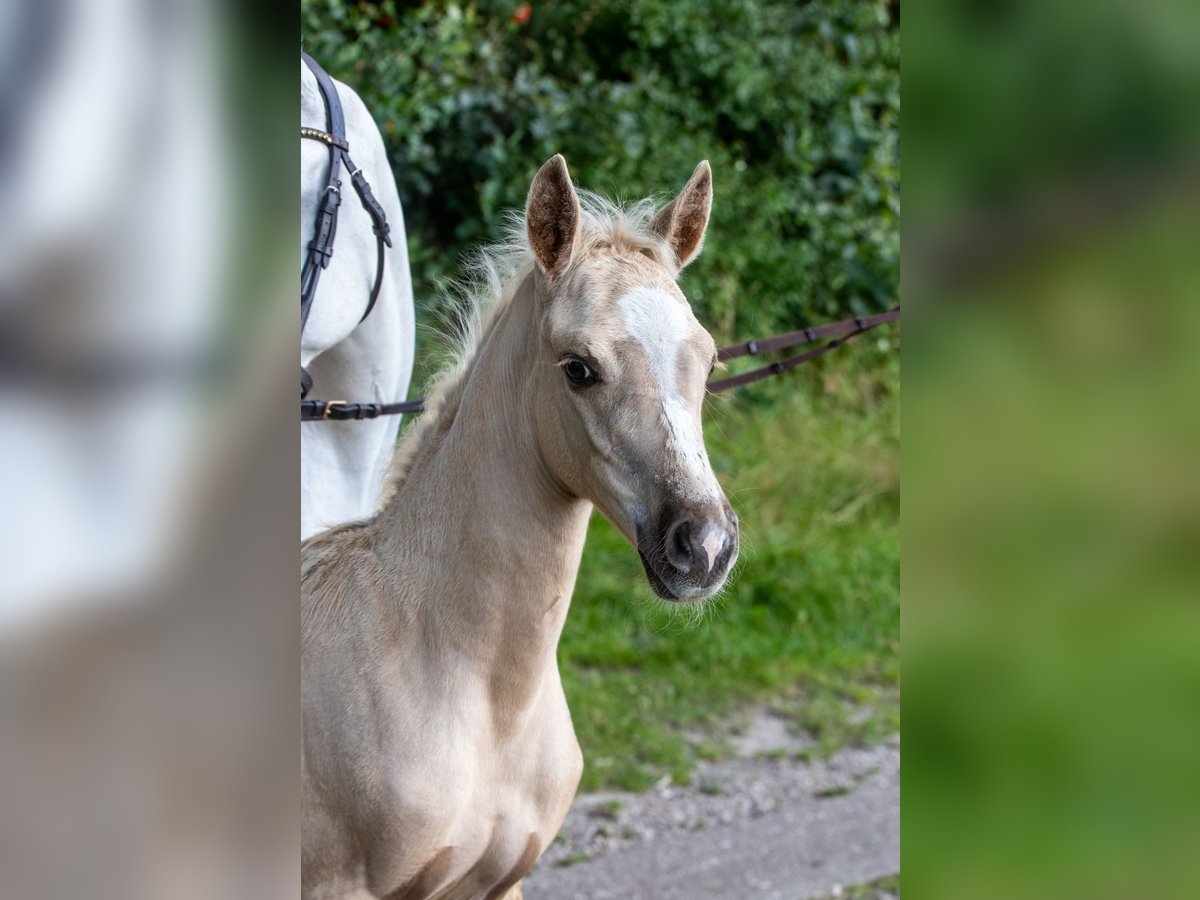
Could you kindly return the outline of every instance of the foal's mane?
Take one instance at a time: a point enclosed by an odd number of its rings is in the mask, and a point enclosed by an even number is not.
[[[425,412],[406,429],[397,446],[383,494],[382,506],[386,506],[406,477],[424,444],[446,427],[434,427],[456,411],[463,384],[485,335],[534,272],[535,260],[527,238],[526,218],[523,212],[511,211],[506,215],[500,241],[477,249],[465,262],[466,277],[450,287],[449,313],[441,317],[446,336],[455,350],[429,385]],[[672,270],[676,265],[674,252],[666,240],[651,229],[651,222],[661,203],[654,196],[626,205],[585,190],[578,190],[581,211],[579,239],[573,249],[569,267],[573,267],[602,252],[642,252]]]

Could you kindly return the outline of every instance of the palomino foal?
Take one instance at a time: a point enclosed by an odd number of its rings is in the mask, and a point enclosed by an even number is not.
[[[737,520],[708,462],[699,421],[706,380],[716,358],[713,341],[693,316],[675,278],[700,250],[711,207],[711,172],[703,161],[678,197],[656,213],[644,202],[625,213],[585,192],[582,205],[561,156],[554,156],[534,177],[521,227],[508,246],[483,256],[485,309],[459,364],[434,391],[430,409],[398,449],[392,494],[375,518],[321,534],[302,545],[303,887],[305,897],[494,898],[519,896],[519,881],[557,833],[575,793],[583,765],[556,665],[556,648],[572,594],[592,505],[599,507],[638,550],[652,588],[668,601],[702,600],[720,589],[738,552]]]

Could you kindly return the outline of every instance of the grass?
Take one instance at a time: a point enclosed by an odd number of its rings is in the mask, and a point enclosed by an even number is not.
[[[771,706],[774,712],[789,719],[801,727],[813,744],[795,755],[808,761],[826,758],[844,746],[870,743],[899,732],[899,690],[892,676],[879,680],[846,678],[844,673],[813,673],[806,683],[772,701]]]
[[[580,790],[646,789],[668,774],[676,783],[689,783],[695,759],[712,753],[713,741],[689,741],[684,730],[712,730],[748,704],[769,702],[812,736],[818,754],[897,731],[899,722],[899,373],[889,337],[874,344],[863,341],[831,354],[824,368],[809,368],[708,402],[706,438],[714,467],[740,516],[742,548],[737,570],[722,597],[702,607],[663,604],[650,593],[635,552],[601,515],[595,515],[560,649],[560,668],[586,766]]]
[[[603,803],[594,808],[591,812],[592,818],[602,818],[612,820],[616,820],[620,812],[624,807],[624,803],[619,800],[611,800]]]
[[[567,867],[589,861],[593,858],[591,853],[584,852],[575,852],[565,856],[554,864],[560,867]]]
[[[814,796],[819,799],[830,799],[848,795],[853,792],[854,788],[847,785],[838,785],[816,791]]]
[[[845,889],[837,896],[842,900],[878,900],[885,897],[900,897],[900,877],[898,874],[881,878],[869,883],[853,886]]]

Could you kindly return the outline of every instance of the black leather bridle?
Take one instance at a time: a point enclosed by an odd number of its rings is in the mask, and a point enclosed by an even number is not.
[[[302,59],[315,76],[326,111],[326,131],[304,126],[300,130],[301,138],[320,141],[328,147],[330,155],[329,173],[319,206],[313,237],[309,244],[301,275],[301,335],[304,331],[315,296],[320,276],[331,261],[341,198],[341,168],[344,163],[349,173],[351,182],[365,210],[371,218],[377,243],[377,262],[376,275],[367,306],[360,322],[367,318],[375,305],[382,285],[387,248],[392,246],[386,216],[363,174],[350,157],[342,107],[332,79],[308,54],[301,52]],[[312,376],[301,366],[301,420],[361,419],[421,410],[423,405],[417,400],[389,404],[357,403],[334,401],[305,400],[313,384]]]

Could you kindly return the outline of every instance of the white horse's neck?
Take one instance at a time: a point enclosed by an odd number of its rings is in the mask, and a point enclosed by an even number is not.
[[[496,730],[507,731],[528,710],[548,675],[556,675],[555,653],[580,561],[592,504],[569,496],[549,475],[538,444],[531,388],[538,345],[537,297],[530,276],[485,335],[470,370],[450,393],[435,422],[428,423],[407,475],[378,519],[377,545],[386,565],[397,566],[393,583],[411,586],[400,599],[426,626],[426,634],[488,682]]]
[[[378,302],[367,318],[362,320],[378,270],[377,247],[371,218],[348,187],[343,169],[343,194],[333,255],[321,279],[301,341],[299,362],[315,379],[311,396],[318,399],[389,403],[407,396],[415,352],[414,308],[403,213],[381,134],[361,99],[344,84],[334,83],[345,115],[346,134],[355,164],[361,167],[384,211],[391,229],[392,247],[386,251]],[[393,451],[399,420],[388,415],[374,420],[301,424],[301,539],[308,538],[330,527],[370,518],[379,507],[383,483]],[[318,141],[300,140],[301,204],[297,270],[304,260],[324,195],[330,162],[328,147]],[[301,60],[301,125],[325,130],[325,110],[315,77]]]

